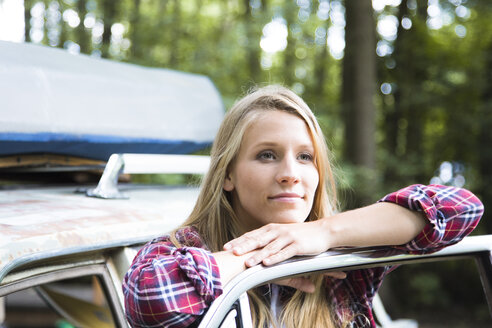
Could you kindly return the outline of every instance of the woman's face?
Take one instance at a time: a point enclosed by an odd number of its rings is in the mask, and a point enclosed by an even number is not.
[[[232,192],[232,207],[247,231],[269,223],[292,223],[305,221],[311,210],[315,193],[319,180],[318,172],[314,161],[315,157],[313,143],[306,124],[303,120],[292,114],[282,111],[268,111],[263,114],[247,128],[242,140],[239,153],[224,183],[224,190]]]

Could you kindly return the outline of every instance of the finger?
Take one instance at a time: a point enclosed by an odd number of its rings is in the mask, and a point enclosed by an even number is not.
[[[275,238],[272,234],[265,234],[261,235],[255,234],[256,235],[246,236],[242,238],[235,243],[233,245],[231,249],[234,254],[238,255],[242,255],[252,251],[257,250],[262,248],[269,243]]]
[[[276,254],[281,251],[284,247],[288,246],[288,241],[284,238],[277,238],[268,244],[262,249],[258,251],[252,256],[246,260],[245,265],[249,267],[256,265],[260,263],[265,259]]]
[[[264,247],[277,237],[277,233],[274,232],[274,231],[257,230],[250,232],[229,242],[224,245],[224,250],[232,250],[234,254],[238,255],[242,255],[251,251]]]
[[[224,250],[230,250],[234,248],[236,248],[243,244],[250,239],[254,239],[257,233],[257,229],[252,231],[248,232],[224,244]]]
[[[296,244],[290,244],[276,253],[264,259],[262,262],[264,265],[268,266],[281,262],[290,258],[298,254]]]
[[[340,271],[336,271],[334,272],[330,272],[324,273],[324,276],[326,276],[338,279],[344,279],[348,276],[347,275],[345,272]]]
[[[278,284],[292,287],[304,292],[308,293],[312,293],[315,291],[315,287],[314,283],[310,280],[306,278],[301,277],[297,277],[295,278],[285,279],[275,282]]]

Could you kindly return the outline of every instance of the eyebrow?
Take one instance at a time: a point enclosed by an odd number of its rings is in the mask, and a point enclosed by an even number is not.
[[[265,142],[261,142],[253,145],[254,148],[260,147],[264,147],[264,146],[268,147],[271,146],[273,147],[278,145],[278,142],[266,141]]]
[[[275,147],[279,145],[279,143],[278,142],[268,141],[264,141],[266,142],[262,142],[255,144],[254,144],[252,148],[257,149],[255,148],[268,147]],[[307,148],[311,150],[312,148],[314,151],[314,145],[306,143],[303,143],[297,146],[300,148]]]

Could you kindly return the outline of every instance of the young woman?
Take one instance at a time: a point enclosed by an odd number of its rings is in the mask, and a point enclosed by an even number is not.
[[[359,209],[340,213],[336,211],[335,185],[324,137],[314,115],[302,99],[289,90],[278,86],[269,86],[258,90],[239,100],[225,116],[211,151],[211,167],[202,184],[201,191],[193,211],[183,226],[172,233],[149,242],[137,255],[125,278],[123,287],[128,321],[134,327],[186,327],[197,325],[210,303],[222,293],[222,286],[241,271],[258,264],[271,265],[297,255],[318,254],[332,248],[346,246],[392,246],[410,253],[429,253],[457,242],[474,229],[482,215],[483,205],[470,191],[453,187],[413,185],[388,195],[378,203]],[[371,309],[371,301],[384,277],[392,268],[383,267],[284,280],[249,292],[253,318],[256,327],[375,327]]]

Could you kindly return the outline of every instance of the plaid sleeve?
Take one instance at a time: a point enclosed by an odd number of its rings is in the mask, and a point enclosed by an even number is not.
[[[184,247],[178,248],[173,245],[166,236],[154,240],[143,247],[138,253],[124,279],[123,289],[127,319],[132,327],[187,327],[203,314],[210,303],[222,293],[222,286],[220,282],[219,270],[215,259],[209,251],[201,247]]]
[[[423,230],[412,240],[404,245],[397,247],[413,254],[420,254],[434,252],[458,242],[475,228],[479,221],[483,213],[484,208],[480,200],[472,193],[468,190],[450,186],[432,185],[412,185],[392,193],[384,197],[381,201],[394,203],[405,207],[409,209],[423,212],[426,219],[427,223]]]

